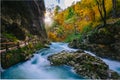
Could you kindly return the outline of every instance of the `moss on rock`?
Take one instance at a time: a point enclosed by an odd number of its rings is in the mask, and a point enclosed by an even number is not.
[[[85,78],[94,79],[110,79],[108,78],[112,79],[116,79],[120,78],[120,77],[116,72],[109,70],[108,64],[107,66],[101,59],[90,55],[83,52],[60,52],[62,53],[55,54],[48,57],[48,61],[49,59],[52,65],[65,65],[63,64],[67,65],[72,66],[76,72],[77,73],[80,75],[84,76]],[[109,75],[110,74],[112,75]]]

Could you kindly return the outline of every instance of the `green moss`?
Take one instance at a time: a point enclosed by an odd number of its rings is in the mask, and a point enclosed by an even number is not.
[[[12,34],[9,33],[9,34],[5,32],[1,34],[3,35],[3,36],[9,40],[14,41],[12,42],[17,42],[18,39]]]
[[[35,51],[40,49],[44,47],[43,46],[39,41],[34,47],[29,47],[34,45],[31,43],[29,43],[29,45],[15,50],[7,51],[7,53],[1,55],[1,60],[2,66],[3,68],[7,68],[13,65],[22,61],[25,61],[26,57],[27,57],[33,54],[34,52]]]

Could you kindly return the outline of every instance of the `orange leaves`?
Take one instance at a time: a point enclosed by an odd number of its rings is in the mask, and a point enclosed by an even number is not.
[[[86,21],[94,21],[95,19],[95,14],[94,10],[90,8],[87,8],[85,9],[83,14],[85,14],[83,16]]]
[[[100,22],[101,18],[98,10],[98,6],[96,4],[95,0],[81,0],[81,2],[78,2],[74,5],[73,5],[70,7],[61,12],[60,12],[56,15],[55,15],[54,19],[57,23],[57,27],[56,25],[57,29],[55,31],[53,28],[53,31],[48,32],[48,36],[51,40],[55,41],[59,41],[63,40],[62,41],[68,36],[70,35],[68,34],[74,33],[75,29],[77,29],[77,32],[82,32],[82,30],[83,30],[85,26],[90,25],[92,23],[94,23],[90,26],[94,27],[99,24],[100,24],[101,20]],[[107,16],[108,14],[112,8],[112,2],[108,0],[105,0],[105,4],[106,6],[105,5],[107,12]],[[62,25],[62,29],[60,28]],[[77,25],[76,27],[74,26]]]
[[[109,13],[111,11],[112,7],[112,1],[106,0],[105,1],[105,5],[107,13]],[[118,0],[118,1],[119,1],[120,0]]]
[[[65,39],[66,35],[64,34],[60,35],[62,34],[55,32],[48,32],[48,38],[53,41],[63,41]]]
[[[48,32],[48,38],[54,41],[58,40],[57,39],[57,38],[56,34],[52,32]]]
[[[75,13],[79,14],[81,9],[80,5],[78,4],[80,3],[77,3],[74,8],[75,8],[74,11],[75,9]]]
[[[63,24],[64,20],[64,12],[60,12],[59,15],[58,13],[56,17],[55,15],[55,19],[59,24]]]
[[[71,31],[73,28],[73,24],[64,24],[64,29],[67,31]]]

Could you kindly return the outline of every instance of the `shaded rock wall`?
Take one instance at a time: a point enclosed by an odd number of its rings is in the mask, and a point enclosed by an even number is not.
[[[13,34],[13,36],[14,36],[19,40],[25,40],[29,38],[30,38],[31,34],[33,36],[38,36],[36,37],[42,41],[46,39],[47,37],[47,36],[44,26],[44,13],[45,11],[44,0],[32,0],[28,1],[26,0],[16,1],[10,0],[12,1],[8,0],[10,1],[7,0],[7,1],[2,0],[1,3],[1,14],[2,12],[1,21],[1,25],[2,29],[1,30],[3,35],[1,36],[4,37],[5,37],[4,34]]]
[[[18,39],[16,40],[20,42],[24,42],[25,46],[21,48],[20,47],[11,51],[7,50],[5,53],[1,53],[1,64],[2,68],[7,68],[18,63],[22,61],[23,61],[27,60],[25,59],[31,57],[32,54],[38,49],[42,48],[45,42],[46,42],[47,36],[46,31],[44,25],[44,13],[45,11],[44,0],[10,0],[2,0],[1,3],[1,17],[0,15],[1,21],[1,32],[2,34],[0,40],[1,38],[1,44],[2,42],[1,49],[7,49],[5,44],[8,44],[10,45],[6,46],[10,48],[16,44],[13,43],[17,42],[14,40]],[[26,47],[26,42],[28,42],[28,44]],[[11,43],[12,41],[12,45],[10,43]]]

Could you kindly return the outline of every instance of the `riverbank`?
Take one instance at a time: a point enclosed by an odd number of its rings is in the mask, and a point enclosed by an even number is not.
[[[35,43],[29,42],[31,43],[27,43],[29,44],[23,47],[19,47],[18,49],[10,50],[9,50],[6,52],[1,53],[1,67],[4,69],[8,68],[20,62],[21,62],[25,61],[31,58],[36,51],[41,49],[47,46],[45,45],[43,45],[43,44],[39,42]]]
[[[52,55],[48,57],[48,61],[49,59],[52,65],[58,65],[56,66],[61,65],[65,65],[63,64],[71,66],[74,68],[75,72],[79,74],[80,75],[84,76],[84,78],[91,79],[119,79],[120,77],[117,73],[109,69],[108,65],[103,62],[100,58],[92,56],[83,52],[84,51],[70,52],[72,53],[68,52],[62,51],[64,52],[61,52],[57,54]]]
[[[1,48],[0,49],[1,59],[0,57],[1,63],[1,67],[5,69],[11,67],[11,66],[23,61],[24,61],[30,58],[35,51],[41,49],[47,41],[47,36],[45,28],[44,19],[45,7],[44,2],[43,0],[39,1],[27,1],[23,0],[18,2],[19,1],[12,1],[6,0],[8,1],[2,0],[1,1],[1,12],[2,16],[0,17],[1,21],[1,26],[0,45]]]
[[[50,61],[48,59],[47,61],[48,57],[48,56],[53,55],[55,54],[56,56],[58,55],[56,54],[61,55],[57,53],[59,53],[64,50],[65,51],[68,53],[77,51],[77,49],[73,49],[68,47],[68,43],[54,42],[52,42],[51,45],[48,46],[51,48],[45,48],[37,51],[32,58],[22,63],[20,63],[16,65],[9,67],[11,68],[6,69],[1,73],[2,79],[27,79],[25,78],[30,79],[84,79],[82,75],[79,74],[79,75],[74,72],[76,71],[72,69],[74,68],[66,67],[66,66],[61,64],[61,65],[56,66],[54,65],[50,65]],[[112,60],[106,59],[101,59],[107,64],[107,66],[108,64],[110,69],[115,71],[119,73],[120,73],[120,63]],[[77,63],[76,61],[75,63],[77,68],[78,63],[81,62],[85,64],[87,65],[90,60],[91,67],[92,66],[92,62],[97,62],[97,61],[91,61],[91,60],[84,57],[84,52],[81,56],[86,59],[82,59],[80,62],[79,58]],[[102,69],[98,68],[94,68],[96,67],[94,65],[93,68],[90,69],[95,69],[94,71],[96,71],[96,69],[100,70]],[[81,53],[80,51],[77,53],[73,53],[77,55],[78,54],[78,59]],[[68,62],[72,60],[72,59],[76,59],[76,57],[71,57],[73,58],[68,61]],[[86,68],[90,66],[87,66],[86,65],[85,69],[89,69],[90,68]],[[102,60],[99,61],[99,58],[98,61],[98,63],[102,64],[100,61]],[[62,59],[61,61],[62,61],[66,59]],[[64,53],[67,55],[70,55],[68,54]],[[68,56],[64,56],[62,57],[66,57]],[[86,62],[86,63],[84,62],[85,60]],[[104,65],[104,63],[103,61],[103,65]],[[83,69],[83,68],[84,67],[80,68]],[[85,74],[87,72],[86,70]],[[90,73],[92,72],[91,70]],[[94,58],[92,59],[94,60]],[[82,63],[81,65],[83,65]],[[100,66],[99,64],[98,66]],[[81,72],[83,72],[82,70]],[[80,57],[81,58],[83,58],[81,57]],[[103,69],[104,71],[104,68]],[[105,70],[106,72],[106,69]]]
[[[78,39],[74,39],[71,43],[70,41],[69,47],[83,49],[83,50],[87,50],[92,52],[98,56],[103,57],[101,58],[106,58],[120,61],[120,25],[119,27],[120,23],[120,20],[116,21],[115,23],[106,25],[105,27],[99,29],[95,29],[85,35],[82,35],[85,37],[80,41],[79,37]]]

